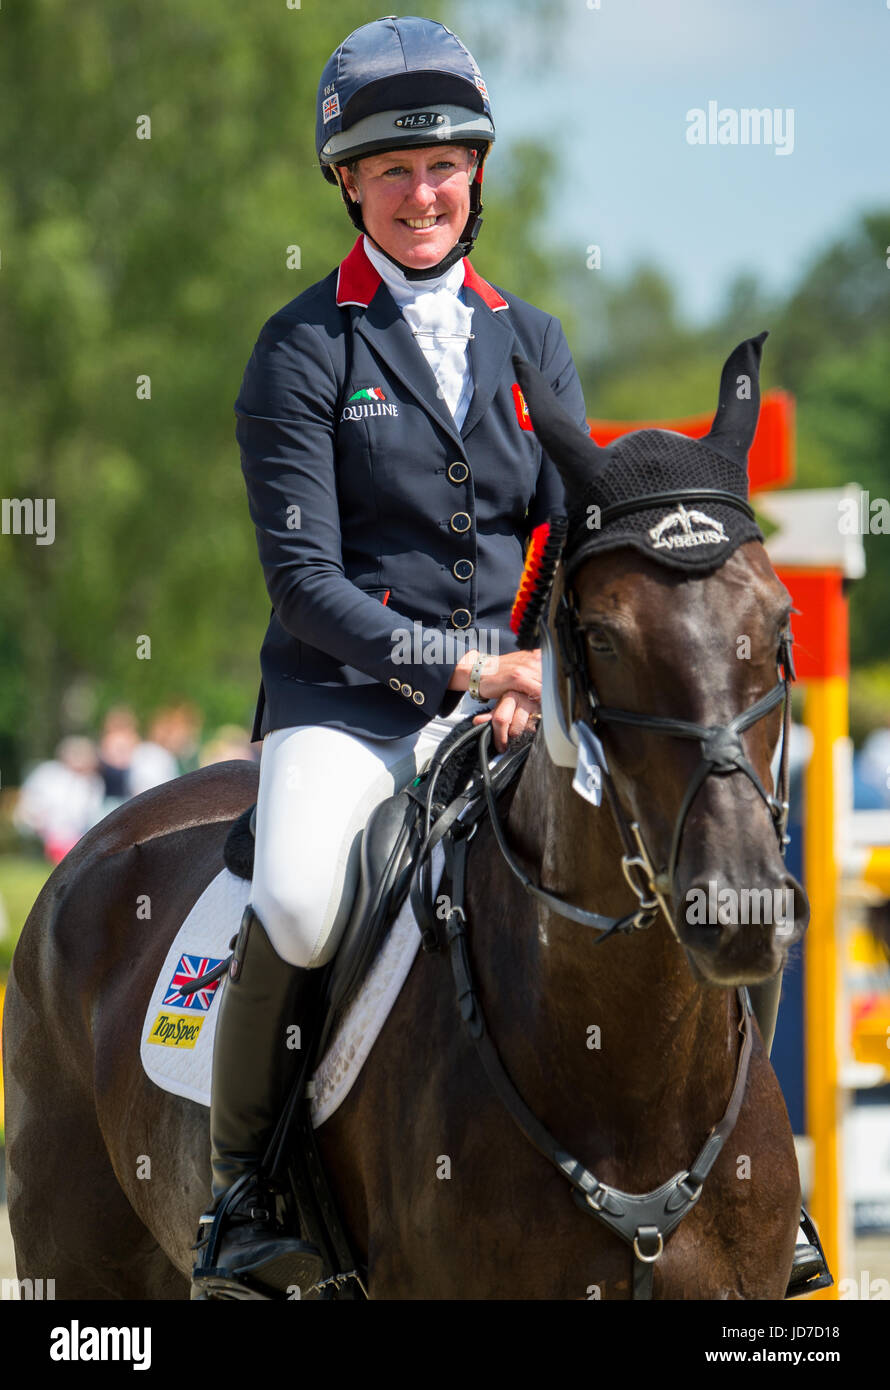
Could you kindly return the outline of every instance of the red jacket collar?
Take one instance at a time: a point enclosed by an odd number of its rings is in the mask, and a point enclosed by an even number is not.
[[[466,257],[463,259],[464,273],[464,285],[478,294],[492,311],[497,311],[508,307],[508,302],[486,281],[480,276]]]
[[[363,244],[363,234],[360,233],[352,249],[339,265],[336,295],[337,305],[355,304],[367,308],[383,279],[367,256]],[[508,302],[486,281],[479,275],[466,257],[462,261],[464,269],[464,285],[475,292],[492,311],[508,308]]]

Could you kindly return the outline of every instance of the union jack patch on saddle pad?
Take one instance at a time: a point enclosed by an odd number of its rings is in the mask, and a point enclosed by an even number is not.
[[[214,995],[221,981],[217,979],[202,987],[200,983],[200,978],[221,963],[223,959],[182,954],[163,999],[162,1004],[203,1012],[207,1012],[210,1008]]]

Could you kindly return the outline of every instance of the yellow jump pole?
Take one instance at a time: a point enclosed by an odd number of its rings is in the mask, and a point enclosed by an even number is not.
[[[838,927],[840,862],[837,769],[841,741],[848,737],[848,642],[847,609],[840,570],[797,571],[781,569],[781,575],[801,613],[793,621],[798,672],[806,681],[804,722],[813,735],[812,753],[805,777],[804,850],[804,883],[810,903],[810,922],[804,941],[805,1083],[807,1131],[813,1142],[813,1187],[809,1208],[818,1229],[836,1285],[810,1296],[817,1299],[837,1299],[839,1281],[849,1273],[847,1216],[843,1200],[843,1124],[844,1098],[840,1074],[845,1045],[842,1033],[840,937]]]

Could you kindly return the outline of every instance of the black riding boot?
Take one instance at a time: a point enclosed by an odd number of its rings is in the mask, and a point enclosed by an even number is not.
[[[826,1259],[814,1225],[803,1205],[801,1211],[801,1227],[806,1240],[797,1240],[791,1272],[785,1298],[794,1298],[821,1288],[831,1286],[834,1282],[827,1265]],[[783,970],[774,977],[756,986],[748,986],[752,1006],[768,1057],[771,1052],[775,1031],[780,998]]]
[[[280,1296],[296,1285],[304,1292],[322,1275],[322,1260],[318,1250],[286,1232],[276,1218],[275,1197],[260,1166],[305,1051],[288,1045],[298,1037],[287,1030],[297,1024],[302,1049],[308,1048],[313,1027],[314,971],[293,967],[277,954],[256,914],[249,906],[242,920],[229,973],[222,990],[214,1047],[210,1123],[211,1136],[212,1202],[200,1223],[198,1245],[203,1250],[192,1276],[192,1297]]]

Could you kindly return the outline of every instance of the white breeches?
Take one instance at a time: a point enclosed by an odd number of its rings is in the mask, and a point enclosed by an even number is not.
[[[252,905],[279,956],[297,967],[320,967],[332,958],[350,914],[359,883],[361,836],[370,813],[381,801],[403,789],[425,768],[439,744],[456,723],[482,707],[465,692],[450,716],[436,716],[417,732],[397,739],[374,738],[326,726],[297,726],[269,732],[263,741],[257,806],[255,860],[251,894]]]

